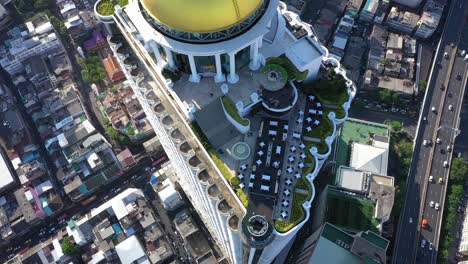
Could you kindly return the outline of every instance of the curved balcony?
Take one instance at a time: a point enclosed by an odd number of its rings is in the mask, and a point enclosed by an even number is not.
[[[197,176],[200,182],[206,185],[208,184],[210,179],[211,179],[211,177],[207,171],[205,170],[207,169],[204,169],[199,172],[198,172]]]
[[[179,142],[186,140],[185,139],[184,135],[182,134],[178,128],[176,128],[170,132],[171,137],[176,141]]]
[[[217,188],[216,184],[212,184],[214,185],[210,185],[207,189],[207,192],[210,198],[215,199],[220,199],[221,196],[222,198],[222,194],[218,187]]]
[[[236,215],[232,215],[228,218],[227,222],[228,220],[228,225],[230,229],[234,231],[238,231],[239,229],[239,219]]]
[[[145,97],[148,102],[151,106],[157,102],[160,102],[159,98],[156,95],[152,89],[150,89],[145,93]]]
[[[165,128],[168,129],[172,128],[172,126],[173,126],[175,122],[174,121],[169,115],[165,115],[165,116],[161,118],[161,121]]]
[[[192,156],[192,157],[187,160],[189,161],[187,161],[189,165],[193,168],[198,168],[199,165],[202,164],[202,163],[199,158],[195,155]]]
[[[219,211],[223,214],[227,215],[232,208],[224,198],[223,200],[219,201],[217,205],[217,207],[218,211]]]
[[[188,143],[189,142],[186,141],[182,142],[179,146],[179,150],[184,154],[188,154],[192,149]]]
[[[154,105],[153,110],[154,111],[156,115],[160,116],[164,114],[165,113],[165,109],[163,105],[159,102],[158,102]]]

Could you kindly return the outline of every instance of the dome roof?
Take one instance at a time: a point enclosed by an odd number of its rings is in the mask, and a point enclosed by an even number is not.
[[[207,33],[220,31],[231,27],[243,21],[256,11],[264,0],[140,0],[143,6],[154,19],[171,28],[181,31],[195,33]]]

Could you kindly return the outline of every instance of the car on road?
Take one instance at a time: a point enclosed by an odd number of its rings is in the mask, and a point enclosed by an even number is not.
[[[409,217],[409,223],[412,224],[413,222],[413,221],[412,217]]]
[[[431,109],[432,112],[436,112],[436,108],[433,106]]]
[[[449,144],[447,147],[447,151],[450,152],[452,151],[452,148]]]
[[[429,250],[432,251],[433,249],[433,245],[431,242],[429,245]]]
[[[453,106],[451,105],[449,105],[448,108],[449,111],[453,111]]]
[[[443,163],[443,167],[447,168],[448,166],[448,161],[444,161]]]
[[[457,80],[461,80],[462,78],[462,77],[461,73],[457,73]]]
[[[449,57],[449,56],[448,52],[445,52],[444,54],[444,58],[448,59]]]
[[[424,239],[422,239],[421,244],[421,248],[424,248],[426,243],[426,240]]]
[[[430,201],[430,207],[434,207],[434,201]]]
[[[443,179],[440,177],[439,176],[438,183],[441,184],[443,183]]]
[[[431,175],[430,174],[429,181],[430,182],[432,183],[434,180],[433,176]]]
[[[440,138],[436,138],[436,143],[439,144],[441,143],[441,139]]]
[[[441,154],[445,154],[445,150],[442,148],[441,147],[440,152]]]
[[[428,140],[423,140],[423,146],[428,146]]]
[[[427,121],[427,117],[425,115],[423,118],[423,121]]]
[[[435,208],[434,206],[435,210],[439,210],[439,203],[435,203]]]
[[[422,228],[427,228],[428,224],[428,220],[424,218],[424,220],[423,218],[421,224]]]

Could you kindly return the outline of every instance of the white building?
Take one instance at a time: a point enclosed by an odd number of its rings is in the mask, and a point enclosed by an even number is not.
[[[15,37],[9,40],[9,44],[7,47],[3,46],[0,50],[0,66],[7,71],[10,75],[14,75],[23,71],[23,67],[22,62],[33,56],[42,54],[60,47],[60,40],[58,39],[53,27],[48,19],[41,17],[40,21],[30,21],[25,24],[26,28],[25,30],[18,32],[12,33]],[[17,27],[13,30],[19,30]]]
[[[301,72],[307,71],[306,80],[314,80],[323,64],[332,65],[338,74],[345,78],[351,101],[355,93],[354,86],[337,60],[328,57],[328,50],[319,43],[310,25],[301,21],[298,15],[287,10],[287,6],[278,0],[266,0],[172,1],[129,0],[128,5],[123,8],[116,6],[114,15],[107,16],[97,13],[98,0],[95,7],[96,15],[111,32],[115,30],[111,24],[115,25],[141,61],[151,78],[138,71],[136,66],[126,65],[125,61],[130,56],[119,43],[110,38],[110,45],[127,78],[134,81],[131,85],[147,116],[177,173],[178,182],[182,187],[214,239],[230,263],[271,263],[294,237],[309,218],[311,213],[306,211],[306,218],[288,232],[278,233],[270,224],[268,236],[249,240],[245,238],[248,232],[241,222],[247,211],[188,125],[188,121],[192,119],[197,106],[183,104],[170,79],[166,80],[161,73],[163,69],[174,69],[188,75],[187,79],[192,83],[191,89],[195,90],[202,78],[218,84],[227,81],[230,85],[248,81],[246,75],[241,75],[241,69],[248,68],[252,73],[264,65],[266,58],[284,56]],[[240,99],[235,104],[241,116],[246,114],[263,99],[250,95],[244,97],[253,103],[245,104]],[[316,168],[307,178],[311,182],[330,153],[318,154],[315,150]],[[335,128],[332,135],[325,140],[329,147],[337,134]],[[334,119],[334,128],[347,118]],[[313,190],[311,200],[303,204],[304,208],[309,208],[314,195]],[[193,165],[195,158],[201,161],[201,166]],[[221,210],[220,205],[229,206],[229,210]],[[176,134],[182,134],[184,138],[180,139]],[[346,104],[346,111],[350,105],[349,100]]]

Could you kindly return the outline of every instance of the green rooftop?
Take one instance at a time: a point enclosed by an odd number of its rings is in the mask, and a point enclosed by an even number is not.
[[[370,231],[366,231],[361,234],[361,237],[366,240],[375,245],[385,250],[387,249],[389,242],[389,241],[378,235]]]
[[[351,235],[336,227],[328,223],[325,223],[325,225],[322,231],[321,236],[338,245],[342,247],[345,247],[350,248],[354,240],[354,239]]]
[[[354,119],[349,118],[343,125],[336,140],[336,166],[338,167],[342,165],[349,166],[350,150],[351,143],[354,142],[365,144],[369,143],[372,135],[389,136],[389,130],[387,126],[382,124],[375,123],[362,120]]]

